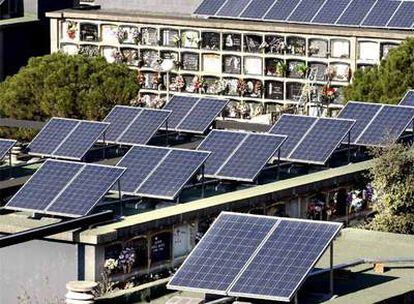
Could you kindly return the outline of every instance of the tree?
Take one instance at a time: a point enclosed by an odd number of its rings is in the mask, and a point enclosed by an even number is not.
[[[377,66],[363,70],[357,70],[354,75],[353,82],[350,86],[346,87],[344,92],[346,100],[378,102],[394,104],[398,104],[408,89],[414,88],[414,38],[408,38],[399,46],[391,50],[385,59],[382,60],[379,66]]]
[[[1,117],[17,119],[44,121],[54,116],[93,120],[101,120],[115,104],[127,104],[136,97],[139,90],[139,86],[136,80],[136,72],[130,69],[125,65],[107,63],[103,57],[89,57],[81,55],[72,56],[61,53],[55,53],[41,57],[35,57],[30,59],[27,66],[23,68],[15,75],[6,79],[0,86],[0,113]],[[23,138],[28,137],[29,133],[19,132],[17,137]],[[10,131],[3,130],[1,136],[10,135]]]
[[[381,151],[374,151],[375,158],[373,167],[370,172],[373,187],[377,190],[378,201],[376,208],[377,213],[373,220],[368,224],[367,228],[380,231],[408,234],[414,234],[414,148],[400,144],[393,144]]]

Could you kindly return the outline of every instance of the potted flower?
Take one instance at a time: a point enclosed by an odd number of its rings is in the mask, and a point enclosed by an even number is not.
[[[124,43],[124,42],[128,37],[128,33],[126,29],[119,27],[116,33],[116,36],[120,44]]]
[[[297,72],[299,77],[301,78],[306,77],[307,72],[308,70],[308,66],[304,63],[300,63],[298,64],[294,67],[294,71]]]
[[[122,269],[125,274],[128,273],[130,273],[132,271],[132,267],[135,262],[136,258],[135,251],[133,248],[129,247],[125,247],[121,252],[118,259],[118,263],[119,265]]]
[[[132,31],[131,36],[134,42],[134,43],[138,45],[141,41],[141,34],[139,30],[137,29],[139,28],[134,28]]]
[[[67,26],[67,36],[72,40],[76,38],[77,30],[77,23],[73,21],[68,21]]]
[[[177,35],[174,35],[172,38],[172,40],[176,47],[179,47],[181,42],[181,38]]]
[[[247,85],[246,81],[242,80],[244,79],[239,79],[237,85],[237,90],[240,96],[244,96],[247,92]]]
[[[276,63],[275,76],[278,77],[285,77],[285,76],[287,69],[287,64],[285,62],[281,61],[280,61]]]

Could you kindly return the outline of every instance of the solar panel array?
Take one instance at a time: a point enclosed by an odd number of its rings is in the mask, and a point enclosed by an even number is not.
[[[110,123],[108,130],[105,137],[106,142],[117,144],[131,145],[136,144],[147,144],[153,136],[167,120],[171,114],[171,111],[123,106],[115,106],[103,121]]]
[[[180,132],[200,134],[204,134],[219,114],[223,111],[229,101],[225,99],[209,98],[204,98],[174,95],[163,109],[173,111],[168,121],[168,128]]]
[[[117,166],[126,167],[127,171],[123,178],[122,188],[121,191],[125,194],[158,199],[174,200],[185,185],[197,172],[201,167],[209,156],[210,152],[166,148],[138,145],[132,147],[126,155],[121,160]]]
[[[72,217],[86,216],[118,180],[126,170],[125,168],[65,161],[53,160],[48,159],[10,200],[5,207],[8,209],[26,211]]]
[[[316,263],[340,230],[342,225],[338,223],[322,222],[222,212],[217,219],[168,284],[168,288],[178,290],[203,292],[211,294],[279,301],[290,301]]]
[[[0,139],[0,160],[2,160],[6,155],[14,146],[17,142],[16,140],[4,139]]]
[[[270,131],[272,134],[287,135],[287,140],[286,145],[282,146],[281,155],[282,160],[323,165],[327,162],[336,149],[351,131],[355,123],[355,120],[343,119],[320,118],[305,116],[284,114],[275,124]]]
[[[282,145],[286,141],[286,136],[278,136],[267,134],[259,134],[244,132],[213,130],[199,146],[197,150],[212,151],[210,158],[206,162],[205,169],[205,173],[207,177],[240,181],[253,182],[274,154]]]
[[[396,0],[203,0],[193,14],[198,15],[217,18],[229,18],[253,20],[313,24],[342,26],[383,28],[414,29],[414,2],[410,0],[404,0],[400,1]]]
[[[414,106],[414,90],[409,90],[411,91],[408,91],[402,100],[400,104],[401,105],[410,106]]]
[[[351,135],[351,143],[354,145],[383,147],[398,140],[407,129],[414,119],[414,107],[404,106],[398,106],[378,104],[362,102],[349,102],[341,112],[338,117],[357,120]]]
[[[102,137],[109,125],[108,123],[101,122],[85,121],[63,118],[52,118],[39,133],[28,146],[29,152],[30,155],[62,158],[76,160],[81,160],[95,143],[97,141]]]

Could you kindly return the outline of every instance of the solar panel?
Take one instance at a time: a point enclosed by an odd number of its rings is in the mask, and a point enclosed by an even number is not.
[[[188,257],[169,283],[169,288],[175,289],[186,290],[202,291],[225,295],[227,290],[230,286],[234,279],[278,220],[271,218],[265,218],[225,213],[221,213],[201,241]]]
[[[398,106],[392,106],[384,105],[379,113],[357,140],[357,145],[370,146],[385,146],[390,143],[397,141],[412,122],[414,118],[414,107]]]
[[[125,169],[116,167],[97,165],[91,165],[89,164],[84,166],[70,183],[64,189],[46,210],[50,214],[56,214],[73,217],[77,217],[87,215],[119,179],[125,171]]]
[[[198,171],[209,156],[209,152],[185,150],[171,150],[166,157],[145,180],[136,192],[137,195],[145,197],[172,200],[174,200],[185,185],[196,173]]]
[[[242,181],[253,182],[274,154],[286,140],[286,136],[255,134],[250,134],[238,149],[234,153],[231,157],[216,174],[218,178],[225,179],[232,179]]]
[[[210,294],[224,295],[265,300],[290,301],[314,266],[338,233],[342,225],[338,223],[323,222],[282,218],[222,212],[202,239],[170,281],[167,287],[176,290],[204,292]]]
[[[348,102],[347,104],[338,115],[338,118],[349,119],[354,119],[356,122],[352,129],[351,136],[351,143],[354,145],[365,129],[375,117],[377,113],[381,110],[382,106],[381,104],[377,104],[362,102]]]
[[[321,9],[312,20],[312,23],[323,24],[335,24],[338,19],[345,10],[347,7],[351,2],[351,0],[328,0],[321,8]]]
[[[336,24],[345,25],[360,25],[364,18],[376,2],[375,0],[353,0],[352,2],[344,12],[337,22],[336,23]]]
[[[288,19],[288,21],[306,22],[310,22],[321,7],[324,4],[325,0],[308,0],[306,1],[302,1],[296,9],[291,15]]]
[[[71,162],[54,160],[47,160],[36,172],[22,188],[15,194],[5,207],[8,209],[17,210],[28,211],[72,217],[87,215],[110,188],[121,176],[126,169],[115,167]]]
[[[2,139],[0,139],[0,160],[4,158],[8,152],[12,149],[17,142],[16,140]]]
[[[401,3],[401,1],[379,0],[374,6],[361,25],[368,26],[381,27],[385,27],[392,16],[398,7]]]
[[[235,132],[229,131],[213,130],[199,146],[197,149],[205,151],[211,151],[211,155],[207,160],[205,164],[205,175],[207,176],[214,177],[216,173],[223,165],[226,161],[231,155],[239,146],[245,138],[246,138],[247,134],[243,132]]]
[[[264,19],[269,20],[282,21],[286,20],[289,16],[294,10],[301,0],[277,0],[272,7],[268,12],[264,18]]]
[[[169,102],[164,109],[172,111],[172,113],[168,121],[168,128],[178,132],[182,132],[200,134],[204,134],[205,132],[215,119],[224,109],[228,102],[226,99],[192,97],[176,95]]]
[[[327,162],[334,151],[342,142],[350,132],[355,122],[354,120],[337,119],[319,118],[315,125],[312,128],[289,156],[289,160],[296,162],[312,163],[324,165]]]
[[[215,15],[216,13],[226,1],[227,0],[205,0],[203,1],[202,1],[195,11],[194,14],[205,15]]]
[[[414,106],[414,90],[409,90],[402,100],[400,104],[400,105],[409,106]]]
[[[269,237],[237,279],[236,283],[229,290],[228,295],[252,298],[265,299],[280,301],[290,301],[307,276],[339,231],[342,224],[327,223],[295,220],[280,219]]]
[[[260,0],[256,1],[252,1],[246,8],[240,16],[241,18],[252,19],[261,19],[274,3],[276,1],[274,0]]]
[[[282,146],[280,151],[280,155],[282,160],[287,160],[289,156],[300,141],[307,132],[316,122],[318,118],[308,116],[304,116],[284,114],[278,120],[269,132],[273,134],[283,135],[287,135],[286,142]]]
[[[221,8],[216,15],[218,16],[235,17],[239,16],[240,14],[251,1],[252,0],[228,0]]]
[[[414,2],[412,1],[404,1],[399,7],[398,9],[392,18],[387,25],[387,27],[398,28],[410,28],[413,26],[414,22]]]
[[[111,123],[105,135],[106,142],[111,143],[118,143],[118,139],[128,128],[131,123],[142,111],[142,108],[131,107],[125,106],[118,106],[120,105],[114,107],[104,120],[104,122]]]

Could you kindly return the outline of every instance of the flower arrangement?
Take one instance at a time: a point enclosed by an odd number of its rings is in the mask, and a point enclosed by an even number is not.
[[[114,59],[115,63],[122,63],[124,59],[122,53],[118,50],[114,50],[112,54],[112,56]]]
[[[128,273],[131,272],[132,266],[135,262],[136,258],[135,251],[133,248],[129,247],[125,247],[121,252],[118,259],[118,265],[123,269],[124,273]]]
[[[247,92],[247,90],[248,90],[246,81],[242,80],[244,79],[239,79],[237,85],[237,90],[240,96],[244,96]]]
[[[162,76],[158,73],[159,74],[154,74],[152,77],[151,81],[152,87],[152,89],[159,89],[162,82]]]
[[[337,89],[335,88],[330,87],[329,85],[326,85],[321,88],[321,92],[320,92],[322,99],[323,102],[330,103],[334,102],[334,101],[337,97]]]
[[[179,47],[181,42],[181,38],[177,35],[174,35],[172,38],[172,40],[176,47]]]
[[[177,76],[176,76],[174,80],[170,83],[170,89],[174,91],[178,91],[179,92],[183,90],[185,86],[185,81],[183,77],[179,75]]]
[[[298,64],[294,67],[294,71],[297,72],[300,77],[305,77],[307,73],[308,69],[308,66],[304,63],[300,63]]]
[[[213,85],[212,84],[211,90],[213,94],[224,94],[227,89],[227,82],[224,80],[216,80]]]
[[[319,48],[317,45],[310,45],[309,48],[309,54],[312,55],[318,54],[320,49]]]
[[[240,102],[238,106],[238,110],[241,116],[241,118],[247,118],[249,116],[250,112],[250,108],[248,104],[244,102]]]
[[[286,63],[282,61],[278,61],[276,65],[276,70],[275,68],[276,75],[274,76],[279,77],[284,77],[287,70],[287,65]]]
[[[144,74],[140,72],[138,72],[137,79],[137,81],[140,87],[141,88],[145,86],[146,78]]]
[[[72,21],[68,21],[67,26],[67,36],[72,40],[76,38],[76,34],[78,29],[78,25],[77,22]]]
[[[119,27],[116,33],[116,36],[120,44],[124,43],[125,40],[128,39],[128,33],[127,29]]]
[[[138,28],[134,28],[131,33],[132,40],[133,40],[135,44],[139,44],[141,41],[142,36],[141,35],[140,30],[139,32]]]

